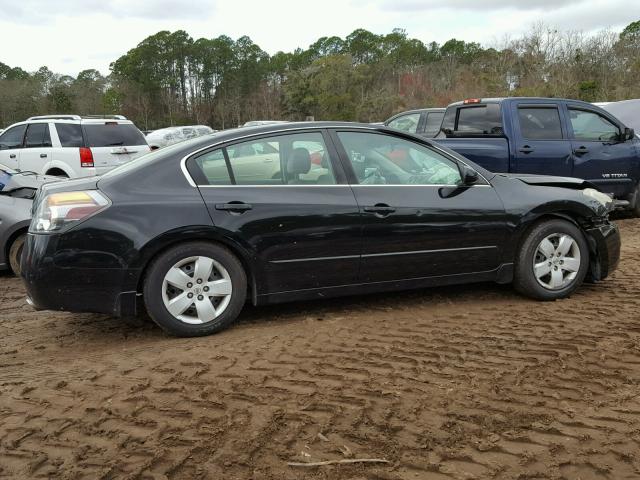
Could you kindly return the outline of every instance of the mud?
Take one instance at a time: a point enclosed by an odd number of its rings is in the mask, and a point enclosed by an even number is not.
[[[429,479],[640,479],[640,220],[622,220],[623,258],[618,272],[599,285],[586,285],[570,299],[542,304],[519,297],[510,287],[488,284],[246,309],[236,327],[218,335],[197,339],[172,339],[146,321],[124,321],[97,315],[36,312],[26,305],[20,280],[0,275],[0,477],[87,479]],[[364,463],[295,467],[287,463],[365,458],[387,459],[388,464]]]

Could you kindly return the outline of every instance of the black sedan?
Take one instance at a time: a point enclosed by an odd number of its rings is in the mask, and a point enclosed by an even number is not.
[[[211,334],[232,324],[248,300],[254,305],[344,295],[483,281],[512,282],[520,293],[542,301],[567,297],[586,280],[604,279],[617,265],[621,241],[617,227],[608,220],[612,200],[580,179],[493,174],[429,140],[386,127],[344,123],[294,123],[229,131],[202,137],[151,153],[100,177],[43,186],[37,197],[35,213],[22,256],[22,272],[31,304],[40,309],[98,312],[121,316],[135,315],[144,307],[157,324],[173,335],[192,336]]]

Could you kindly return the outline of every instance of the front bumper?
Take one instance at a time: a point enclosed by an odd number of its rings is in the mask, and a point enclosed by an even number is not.
[[[58,249],[59,235],[28,234],[22,258],[22,278],[27,291],[28,301],[36,310],[53,310],[79,312],[101,313],[116,316],[134,316],[136,312],[137,295],[135,291],[127,291],[123,288],[132,273],[123,268],[83,268],[80,261],[74,266],[64,266],[67,256],[78,258],[73,252]]]
[[[618,227],[612,223],[608,223],[587,229],[585,231],[590,245],[591,253],[591,259],[590,272],[592,280],[598,281],[604,279],[616,269],[619,263],[621,247],[621,239]]]

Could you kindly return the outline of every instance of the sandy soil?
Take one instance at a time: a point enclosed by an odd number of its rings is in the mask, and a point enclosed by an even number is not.
[[[96,315],[34,312],[24,303],[24,291],[18,279],[0,276],[0,477],[16,478],[265,479],[548,479],[640,479],[640,220],[625,220],[621,222],[624,245],[621,268],[605,283],[584,286],[572,299],[544,304],[521,298],[508,286],[480,285],[247,309],[238,325],[224,333],[201,339],[171,339],[145,321],[127,322]],[[382,458],[391,463],[293,467],[287,462],[335,460],[351,458]]]

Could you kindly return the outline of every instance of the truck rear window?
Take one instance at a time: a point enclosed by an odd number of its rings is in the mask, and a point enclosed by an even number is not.
[[[146,145],[147,143],[141,132],[132,124],[105,123],[107,124],[85,124],[84,129],[86,137],[87,147],[131,146],[140,145]]]

